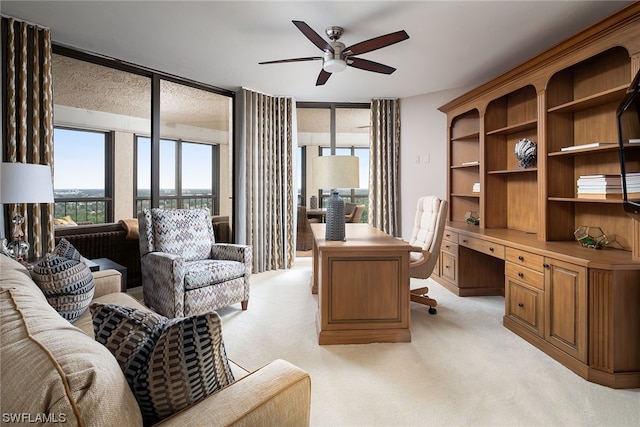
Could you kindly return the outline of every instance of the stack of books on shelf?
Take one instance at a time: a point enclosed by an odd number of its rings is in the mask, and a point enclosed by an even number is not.
[[[480,193],[480,183],[478,182],[474,183],[473,184],[472,189],[472,193]]]
[[[623,193],[621,175],[609,174],[599,174],[597,175],[581,175],[577,181],[577,198],[600,199],[623,199]],[[636,198],[640,197],[640,173],[626,173],[626,180],[628,198]]]

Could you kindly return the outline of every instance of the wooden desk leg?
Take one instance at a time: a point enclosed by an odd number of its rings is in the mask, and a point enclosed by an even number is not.
[[[312,257],[313,262],[312,265],[312,294],[317,294],[318,292],[319,261],[319,256],[318,249],[314,238],[312,252],[313,250]]]

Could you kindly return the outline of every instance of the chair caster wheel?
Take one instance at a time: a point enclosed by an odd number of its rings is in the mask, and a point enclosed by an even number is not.
[[[430,307],[428,310],[429,314],[435,315],[437,312],[437,311],[434,307]]]

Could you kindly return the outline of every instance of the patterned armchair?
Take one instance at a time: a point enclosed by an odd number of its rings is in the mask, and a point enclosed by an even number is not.
[[[240,302],[243,310],[247,309],[249,294],[249,280],[251,272],[252,251],[250,246],[215,242],[211,218],[207,209],[154,209],[145,209],[138,215],[142,281],[144,302],[150,308],[166,317],[182,317],[216,310],[229,305]]]

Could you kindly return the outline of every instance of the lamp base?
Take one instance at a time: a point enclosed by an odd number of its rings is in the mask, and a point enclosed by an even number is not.
[[[337,191],[333,191],[327,202],[326,225],[325,240],[332,241],[345,241],[345,221],[344,208],[345,210],[344,200],[339,195]]]

